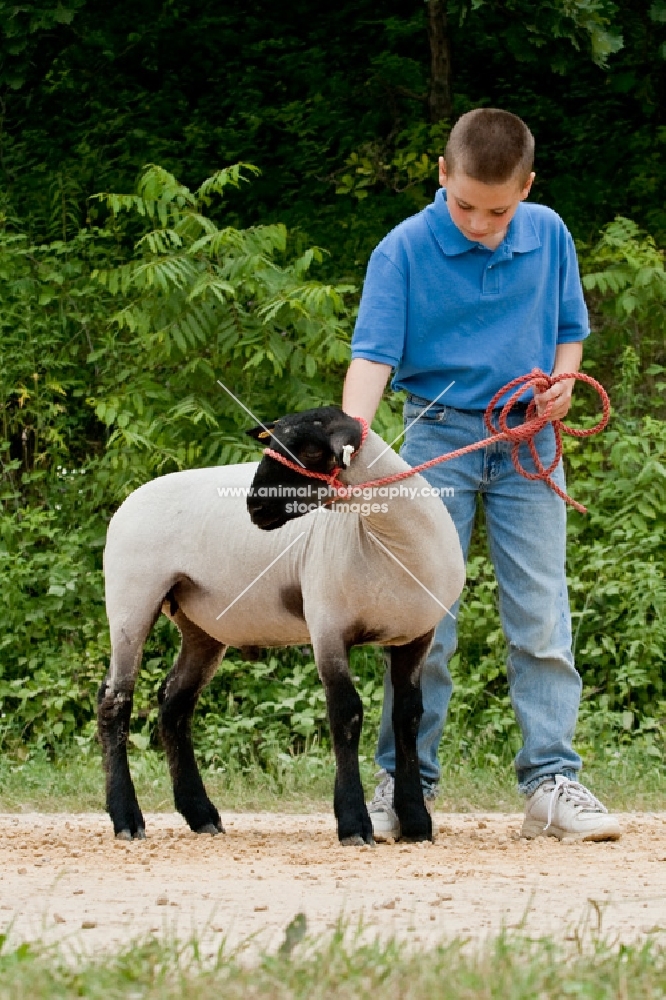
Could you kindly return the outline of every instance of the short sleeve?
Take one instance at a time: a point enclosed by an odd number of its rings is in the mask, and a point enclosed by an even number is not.
[[[365,279],[358,316],[352,340],[352,358],[360,358],[397,367],[403,355],[406,331],[407,303],[407,282],[405,274],[383,251],[376,249],[370,258]]]
[[[564,251],[560,261],[560,296],[558,320],[558,332],[557,343],[577,342],[586,338],[590,332],[588,312],[584,297],[575,247],[571,235],[565,226],[565,232]]]

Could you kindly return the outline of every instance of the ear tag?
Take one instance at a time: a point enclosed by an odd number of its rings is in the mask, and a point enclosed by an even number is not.
[[[266,431],[261,431],[263,432],[259,433],[258,438],[263,440],[264,439],[270,438],[270,432]]]
[[[344,467],[349,467],[351,462],[351,458],[354,452],[354,445],[348,444],[343,447],[342,452],[342,459]]]

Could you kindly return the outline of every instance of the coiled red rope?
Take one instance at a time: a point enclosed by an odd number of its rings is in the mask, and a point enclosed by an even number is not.
[[[339,497],[348,497],[354,490],[382,486],[408,478],[433,466],[503,441],[512,442],[512,459],[515,469],[527,480],[542,480],[569,505],[584,514],[588,510],[562,490],[551,478],[562,456],[562,434],[580,438],[592,436],[605,428],[610,417],[610,400],[603,386],[591,376],[578,372],[567,373],[551,376],[535,368],[531,373],[515,378],[497,392],[485,410],[484,421],[490,437],[437,457],[400,473],[348,487],[337,478],[342,468],[337,467],[329,474],[315,472],[303,468],[272,449],[267,449],[263,453],[307,477],[325,481]],[[551,400],[542,414],[538,415],[535,400],[531,399],[527,407],[524,423],[510,429],[508,422],[510,413],[526,390],[531,389],[542,392],[556,384],[571,379],[581,381],[591,386],[599,395],[602,407],[602,416],[597,424],[588,429],[574,428],[559,420],[549,420],[554,404]],[[554,458],[547,468],[542,464],[533,439],[550,421],[553,426],[556,445]],[[520,462],[519,449],[524,442],[528,447],[537,471],[529,473]],[[368,423],[362,418],[357,418],[362,426],[360,450],[368,434]],[[492,420],[501,398],[512,393],[499,411],[497,425]]]

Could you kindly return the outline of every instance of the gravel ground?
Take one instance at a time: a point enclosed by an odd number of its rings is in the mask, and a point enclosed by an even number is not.
[[[440,833],[436,844],[343,848],[338,845],[332,815],[239,814],[224,817],[226,836],[195,836],[177,814],[148,814],[146,841],[128,843],[114,841],[109,820],[104,814],[23,814],[0,814],[0,932],[9,932],[10,940],[59,941],[79,953],[114,948],[151,933],[187,939],[194,931],[209,955],[225,940],[228,946],[252,951],[280,946],[287,925],[299,911],[305,913],[309,932],[316,934],[332,930],[342,916],[353,934],[398,938],[419,948],[453,936],[479,942],[506,927],[573,941],[600,933],[609,940],[636,941],[650,934],[666,941],[666,814],[626,814],[622,817],[623,837],[618,843],[563,843],[544,838],[530,842],[518,839],[521,816],[502,814],[438,814]]]

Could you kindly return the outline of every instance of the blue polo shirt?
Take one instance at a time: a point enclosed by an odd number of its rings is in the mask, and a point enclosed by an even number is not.
[[[536,367],[548,372],[553,369],[557,344],[584,340],[590,330],[573,240],[561,218],[546,206],[521,202],[499,247],[493,251],[466,238],[451,219],[444,190],[440,188],[432,204],[394,228],[374,250],[369,263],[352,343],[352,356],[390,365],[395,369],[393,387],[433,401],[453,381],[442,402],[461,409],[484,409],[498,389],[515,377],[526,374]]]

